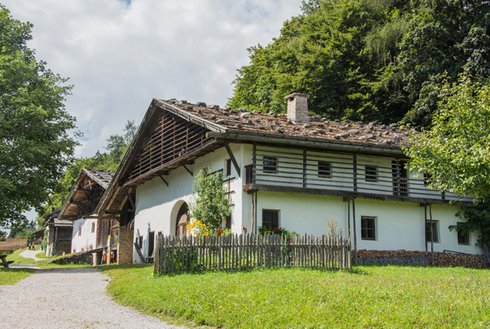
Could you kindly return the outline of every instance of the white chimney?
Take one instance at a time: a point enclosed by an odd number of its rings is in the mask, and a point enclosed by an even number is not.
[[[308,103],[307,99],[308,95],[303,93],[292,93],[286,97],[288,103],[287,106],[287,115],[288,119],[294,122],[299,123],[305,123],[309,122],[308,113]]]

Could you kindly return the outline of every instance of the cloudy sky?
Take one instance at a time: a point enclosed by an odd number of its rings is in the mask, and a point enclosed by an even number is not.
[[[74,85],[73,93],[66,102],[67,110],[76,117],[79,130],[85,134],[76,155],[90,156],[104,147],[106,139],[112,134],[120,132],[127,120],[140,121],[152,98],[174,98],[224,105],[231,96],[236,69],[248,63],[247,48],[258,43],[265,45],[278,35],[283,21],[299,14],[300,0],[88,0],[0,0],[9,9],[15,18],[33,23],[33,39],[28,45],[36,50],[38,59],[45,60],[52,71],[70,79],[70,83]]]

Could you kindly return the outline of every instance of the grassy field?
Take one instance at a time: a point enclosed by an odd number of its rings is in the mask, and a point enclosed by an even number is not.
[[[119,303],[133,307],[143,312],[174,322],[230,328],[490,328],[490,271],[458,268],[378,267],[356,267],[353,272],[328,272],[294,269],[261,270],[232,273],[214,273],[153,277],[152,267],[110,268],[105,270],[112,278],[108,290]]]
[[[14,284],[23,279],[27,277],[34,272],[32,271],[34,270],[24,269],[8,269],[0,268],[0,286],[3,285],[10,285]]]
[[[14,261],[13,265],[17,265],[36,264],[37,262],[32,259],[28,258],[25,258],[21,256],[20,257],[20,253],[25,250],[27,250],[27,248],[23,249],[19,249],[8,255],[7,258],[8,261]]]

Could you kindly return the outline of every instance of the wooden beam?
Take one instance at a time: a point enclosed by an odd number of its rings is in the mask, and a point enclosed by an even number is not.
[[[270,134],[236,131],[238,130],[229,130],[225,133],[207,132],[207,138],[214,138],[219,141],[236,142],[262,143],[272,145],[280,145],[299,148],[305,148],[315,150],[319,149],[332,151],[372,155],[400,156],[405,158],[404,154],[399,146],[379,144],[366,144],[342,141],[334,141],[316,138],[301,137],[295,136],[281,136]]]
[[[254,184],[247,184],[243,186],[243,192],[252,193],[256,191],[284,192],[291,193],[301,193],[321,195],[326,195],[339,196],[351,200],[355,198],[360,198],[374,200],[386,200],[408,202],[413,202],[423,204],[427,202],[431,204],[451,204],[461,206],[470,205],[472,201],[455,201],[436,199],[421,198],[413,197],[395,196],[386,194],[386,195],[367,193],[348,191],[340,191],[336,190],[295,187],[276,185]]]
[[[183,168],[192,176],[194,176],[192,171],[184,164],[182,164]]]
[[[165,183],[168,188],[169,184],[165,179],[164,179],[162,175],[159,175],[160,179]]]
[[[127,199],[134,210],[135,209],[136,209],[134,200],[131,198],[130,191],[128,190],[126,190],[127,195]]]
[[[233,164],[237,173],[238,177],[241,177],[240,168],[240,167],[229,145],[230,144],[225,144],[225,148],[227,152],[229,157]]]
[[[124,187],[134,186],[146,178],[151,178],[156,176],[164,172],[168,172],[172,169],[176,168],[181,164],[194,158],[196,158],[206,153],[213,151],[222,146],[221,142],[210,141],[205,144],[193,150],[187,154],[181,157],[174,159],[163,164],[127,181],[123,186]]]

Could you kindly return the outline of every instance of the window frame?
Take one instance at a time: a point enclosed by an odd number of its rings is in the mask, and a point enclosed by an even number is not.
[[[262,226],[263,228],[267,228],[269,230],[273,230],[273,229],[281,227],[280,224],[280,210],[278,209],[264,209],[263,207],[262,212]],[[267,212],[275,213],[277,217],[277,225],[272,225],[275,223],[270,223],[272,224],[271,227],[267,227],[264,222],[265,214]],[[274,219],[275,218],[271,219],[274,220]]]
[[[457,222],[456,227],[457,237],[458,245],[470,245],[470,236],[469,232],[466,232],[464,233],[460,231],[459,226],[463,225],[465,223],[463,222]]]
[[[361,238],[362,240],[371,241],[377,241],[377,222],[378,220],[377,216],[361,216]],[[368,225],[368,228],[363,225],[366,221],[372,221],[372,225]],[[372,232],[372,236],[370,236],[371,234]]]
[[[364,178],[365,182],[378,182],[378,166],[374,165],[365,165],[364,168]],[[370,171],[373,170],[374,172],[374,177],[372,172],[368,174],[368,171]]]
[[[435,236],[435,240],[433,242],[430,238],[430,226],[431,222],[430,220],[426,220],[425,229],[425,235],[426,243],[440,243],[439,228],[439,220],[432,220],[432,225],[436,226],[435,227],[435,231],[433,228],[432,237],[433,239]]]
[[[273,174],[277,174],[278,172],[278,158],[279,157],[275,156],[264,155],[262,161],[262,169],[263,173]]]
[[[225,177],[230,177],[232,174],[232,162],[230,158],[228,158],[227,160],[226,158],[225,165]]]
[[[332,177],[332,164],[330,161],[326,161],[320,160],[317,163],[317,176],[320,178],[324,178],[331,179]],[[320,168],[323,166],[325,166],[324,168]]]

